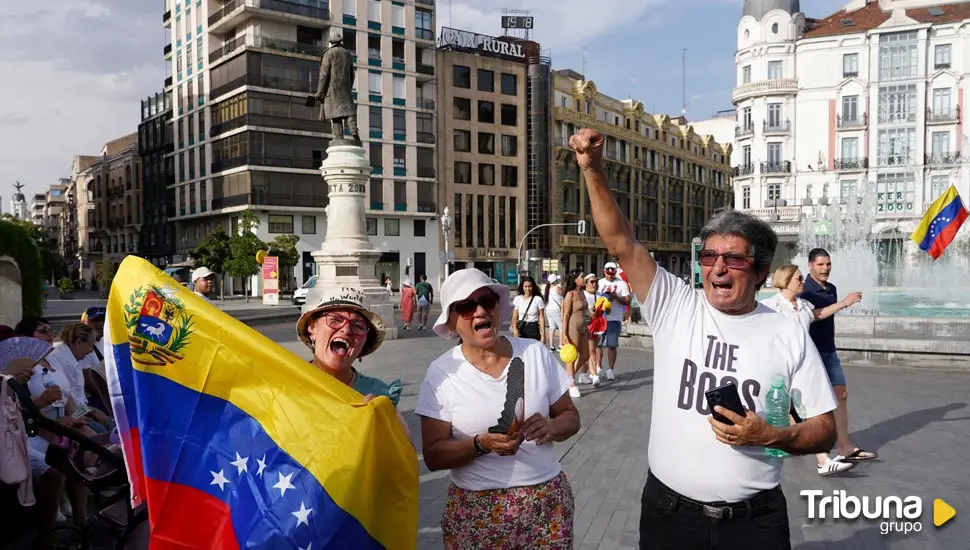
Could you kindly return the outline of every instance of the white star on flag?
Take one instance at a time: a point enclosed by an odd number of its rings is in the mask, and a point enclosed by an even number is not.
[[[236,473],[241,474],[248,470],[248,457],[241,457],[237,451],[235,461],[229,463],[237,468],[238,472]]]
[[[300,510],[291,514],[298,519],[297,527],[303,524],[308,525],[308,517],[312,510],[306,508],[304,502],[301,502]]]
[[[263,476],[263,472],[267,465],[266,464],[266,455],[264,455],[261,459],[257,459],[257,463],[258,467],[257,475],[261,477]]]
[[[224,486],[230,482],[224,475],[224,470],[220,470],[219,472],[210,471],[210,473],[213,477],[213,479],[210,483],[210,485],[219,485],[220,490],[224,490]]]
[[[311,550],[312,543],[313,542],[309,543],[308,544],[305,548],[301,547],[298,548],[298,550]]]
[[[285,476],[280,472],[279,475],[279,482],[272,487],[281,490],[281,498],[285,496],[285,491],[289,489],[295,489],[295,488],[290,481],[292,477],[292,473]]]

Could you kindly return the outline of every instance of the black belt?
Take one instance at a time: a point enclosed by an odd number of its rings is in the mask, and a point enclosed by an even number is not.
[[[679,509],[713,519],[734,519],[759,516],[770,511],[769,503],[783,494],[780,485],[774,488],[760,492],[753,497],[743,501],[731,503],[725,502],[702,502],[683,496],[664,484],[654,476],[652,472],[648,471],[648,485],[653,483],[671,499],[671,511]]]

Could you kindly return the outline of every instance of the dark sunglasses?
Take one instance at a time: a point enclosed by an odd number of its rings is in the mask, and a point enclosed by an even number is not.
[[[477,297],[462,300],[454,302],[451,306],[452,311],[463,317],[470,317],[476,312],[479,306],[488,311],[493,310],[498,304],[500,299],[498,295],[492,292],[488,292]]]
[[[705,249],[700,252],[698,257],[701,265],[706,266],[714,266],[718,257],[723,257],[725,265],[729,268],[734,269],[744,269],[750,266],[747,258],[753,258],[753,255],[748,255],[730,252],[724,253],[719,253],[713,250]]]

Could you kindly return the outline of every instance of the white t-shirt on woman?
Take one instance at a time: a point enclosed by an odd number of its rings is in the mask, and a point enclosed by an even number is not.
[[[779,292],[774,295],[759,301],[764,305],[780,313],[786,317],[798,321],[801,326],[807,331],[815,320],[814,311],[814,305],[806,300],[799,298],[793,303],[787,299]]]
[[[524,420],[538,412],[548,418],[550,406],[568,392],[572,380],[545,345],[535,340],[507,337],[513,348],[513,358],[499,378],[493,378],[479,370],[465,359],[460,346],[456,346],[431,363],[419,393],[415,414],[452,423],[452,440],[471,439],[497,425],[506,407],[511,369],[520,360],[524,377]],[[524,441],[514,456],[500,456],[494,452],[477,458],[468,465],[451,470],[451,479],[459,488],[475,491],[536,485],[554,479],[562,471],[553,442],[538,446],[534,442]]]
[[[523,295],[517,295],[513,301],[513,306],[518,312],[518,319],[530,323],[538,322],[539,318],[539,311],[545,308],[544,302],[541,296],[527,297]],[[529,303],[531,299],[531,306]]]
[[[69,383],[67,387],[61,386],[60,387],[65,396],[70,396],[74,401],[75,405],[79,407],[87,404],[83,371],[84,369],[83,365],[78,361],[70,347],[63,343],[58,343],[54,345],[54,350],[46,359],[53,369],[60,371]]]

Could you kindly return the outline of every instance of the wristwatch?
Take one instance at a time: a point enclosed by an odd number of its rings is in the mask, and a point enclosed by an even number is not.
[[[476,452],[478,456],[482,456],[490,453],[492,449],[487,449],[483,447],[479,444],[479,435],[476,435],[473,439],[473,444]]]

